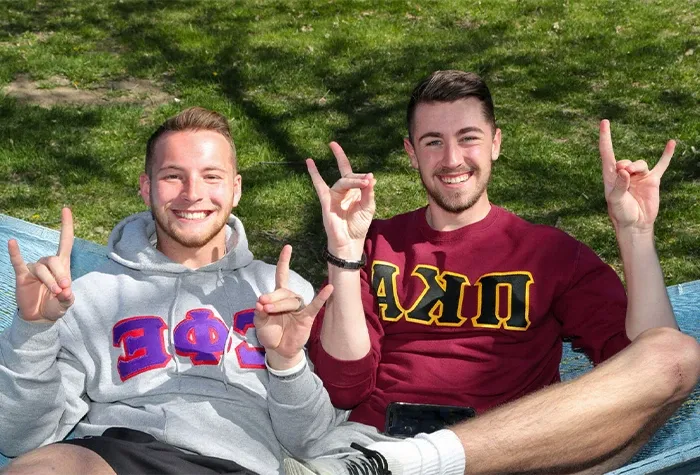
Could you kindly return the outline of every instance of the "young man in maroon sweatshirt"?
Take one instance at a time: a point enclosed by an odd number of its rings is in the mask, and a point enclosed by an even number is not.
[[[354,173],[339,144],[331,143],[342,177],[329,189],[309,159],[309,170],[321,202],[328,243],[329,281],[336,290],[316,322],[309,344],[314,367],[338,407],[352,409],[350,419],[384,429],[387,406],[394,401],[474,407],[481,416],[452,428],[453,441],[465,451],[467,473],[499,473],[568,467],[564,474],[594,466],[593,473],[623,464],[690,393],[698,377],[698,344],[678,331],[654,248],[653,225],[658,211],[660,178],[669,164],[676,143],[669,141],[658,164],[651,170],[644,161],[615,160],[608,121],[601,121],[600,150],[608,211],[618,238],[630,300],[615,272],[584,245],[556,228],[529,223],[490,202],[486,193],[493,163],[499,156],[501,141],[489,90],[479,76],[459,71],[436,71],[413,90],[407,113],[409,137],[403,141],[413,168],[417,169],[427,194],[428,206],[387,220],[374,220],[373,174]],[[564,337],[570,339],[597,364],[611,360],[573,383],[557,384]],[[675,383],[659,385],[659,379],[671,378]]]

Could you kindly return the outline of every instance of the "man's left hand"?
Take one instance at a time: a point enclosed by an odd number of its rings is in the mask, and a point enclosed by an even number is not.
[[[603,120],[600,125],[600,133],[599,146],[602,164],[602,170],[605,193],[609,215],[617,232],[626,229],[641,233],[653,232],[653,225],[659,211],[659,192],[661,177],[669,166],[675,147],[675,141],[671,140],[667,143],[661,158],[653,169],[649,170],[647,163],[643,160],[636,161],[624,160],[617,161],[614,154],[611,137],[609,120]]]
[[[302,298],[288,288],[289,265],[293,248],[289,245],[285,245],[281,251],[276,270],[276,283],[274,291],[260,296],[256,305],[254,320],[258,341],[265,347],[266,351],[268,364],[273,368],[279,370],[288,369],[299,363],[304,356],[303,348],[309,337],[314,319],[333,291],[333,287],[327,284],[306,307]]]

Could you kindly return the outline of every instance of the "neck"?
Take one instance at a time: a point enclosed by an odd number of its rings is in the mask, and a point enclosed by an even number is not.
[[[203,267],[219,260],[226,254],[226,237],[225,228],[206,244],[200,247],[187,247],[167,237],[162,238],[162,233],[157,229],[157,234],[158,240],[156,246],[157,249],[171,260],[191,269],[196,269]]]
[[[487,216],[491,208],[491,205],[485,192],[484,192],[477,202],[467,209],[457,213],[453,213],[445,210],[429,199],[429,204],[426,213],[426,219],[430,227],[435,230],[443,232],[455,230],[482,220]]]

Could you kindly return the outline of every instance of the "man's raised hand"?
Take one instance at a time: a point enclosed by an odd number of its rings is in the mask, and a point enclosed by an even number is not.
[[[39,322],[54,322],[63,316],[74,301],[74,296],[71,289],[70,257],[74,239],[74,232],[72,215],[69,208],[63,208],[62,215],[58,252],[56,256],[43,257],[35,263],[25,263],[21,255],[18,243],[15,239],[8,241],[8,250],[10,258],[16,277],[16,300],[21,317],[26,321]]]
[[[661,178],[669,165],[675,148],[675,141],[669,140],[660,159],[653,169],[649,170],[647,163],[643,159],[633,162],[629,160],[616,160],[613,149],[609,121],[604,119],[600,125],[599,146],[602,164],[602,170],[606,201],[608,205],[608,212],[616,230],[629,229],[639,232],[653,232],[653,225],[659,211],[659,191]]]
[[[376,181],[371,173],[353,173],[351,165],[342,148],[335,142],[331,142],[330,147],[335,157],[341,177],[333,186],[329,188],[319,173],[312,159],[306,159],[307,167],[321,204],[324,225],[327,235],[329,252],[343,259],[356,261],[361,259],[364,244],[364,240],[375,212],[374,186]]]
[[[265,347],[268,363],[273,368],[282,370],[293,366],[300,361],[303,356],[303,348],[308,340],[313,322],[316,316],[333,291],[333,287],[329,285],[325,286],[315,297],[308,306],[304,305],[302,298],[288,288],[289,265],[293,248],[289,245],[285,245],[281,251],[276,270],[276,283],[274,291],[260,296],[256,305],[254,320],[258,341]]]

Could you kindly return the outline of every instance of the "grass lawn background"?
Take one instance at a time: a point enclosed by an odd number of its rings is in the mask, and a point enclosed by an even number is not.
[[[61,205],[72,206],[77,236],[105,244],[111,228],[127,214],[146,209],[137,194],[147,136],[166,118],[193,104],[213,108],[231,119],[245,191],[236,214],[244,221],[254,254],[274,263],[284,242],[295,245],[292,267],[318,286],[326,270],[320,254],[325,242],[317,200],[303,164],[305,157],[314,157],[329,183],[338,177],[327,143],[335,139],[344,147],[356,170],[376,173],[378,217],[387,217],[426,204],[420,183],[402,149],[408,93],[421,78],[436,69],[464,69],[480,73],[491,88],[504,141],[489,191],[490,200],[532,221],[560,227],[589,245],[620,272],[616,242],[605,209],[597,148],[598,120],[610,118],[617,159],[645,159],[654,165],[669,137],[678,140],[677,151],[662,184],[662,206],[657,224],[657,246],[668,285],[700,278],[700,1],[616,1],[286,1],[10,1],[0,9],[0,157],[0,212],[58,229]],[[13,93],[21,81],[32,85],[40,97],[68,89],[89,98],[80,103],[70,97],[44,106]],[[149,85],[147,92],[118,88],[119,81]]]

